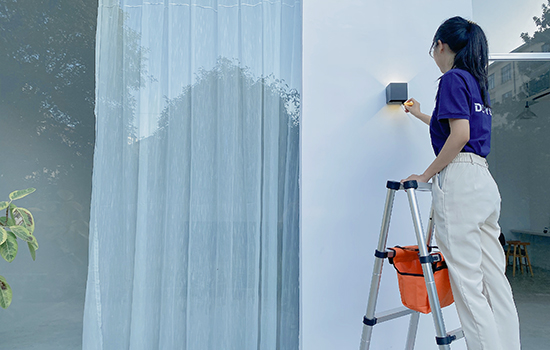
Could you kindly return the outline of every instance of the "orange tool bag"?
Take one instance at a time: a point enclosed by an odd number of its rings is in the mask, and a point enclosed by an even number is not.
[[[389,262],[393,265],[398,274],[398,282],[403,305],[410,309],[427,314],[431,312],[426,286],[421,264],[419,258],[419,250],[417,245],[401,247],[397,246],[389,249],[395,252],[394,257],[389,258]],[[438,295],[441,308],[451,305],[454,301],[449,280],[448,269],[441,253],[437,252],[440,258],[438,261],[431,263]]]

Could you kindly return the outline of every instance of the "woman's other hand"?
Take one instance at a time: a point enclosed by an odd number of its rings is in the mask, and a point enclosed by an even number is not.
[[[411,174],[408,178],[404,179],[401,180],[401,183],[409,181],[415,180],[418,182],[420,182],[427,183],[430,179],[431,178],[423,174],[421,175]]]

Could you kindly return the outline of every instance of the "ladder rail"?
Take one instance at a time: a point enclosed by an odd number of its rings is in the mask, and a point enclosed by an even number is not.
[[[426,285],[430,306],[436,332],[437,338],[443,339],[447,337],[445,326],[434,277],[430,261],[421,264]],[[428,250],[428,245],[425,240],[416,195],[415,187],[411,187],[406,190],[408,197],[416,235],[417,238],[420,258],[427,258],[431,256]],[[450,344],[439,344],[439,348],[442,350],[450,350]]]
[[[374,323],[376,322],[375,311],[377,300],[384,259],[385,258],[376,255],[371,281],[368,301],[364,321],[362,333],[360,350],[368,350],[370,347],[372,332],[374,324],[368,324],[367,324],[366,320],[373,320]],[[382,223],[376,252],[385,252],[389,227],[396,189],[395,186],[390,186],[388,185]]]

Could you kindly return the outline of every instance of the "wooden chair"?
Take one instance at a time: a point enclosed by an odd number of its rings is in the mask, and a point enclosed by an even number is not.
[[[516,266],[517,261],[520,270],[523,275],[523,265],[529,268],[532,276],[534,276],[533,271],[528,254],[527,247],[530,243],[529,242],[513,241],[507,241],[508,247],[506,253],[506,258],[507,266],[509,263],[509,258],[512,257],[513,259],[512,265],[513,269],[513,276],[515,276]],[[527,262],[525,263],[523,262],[523,258]]]

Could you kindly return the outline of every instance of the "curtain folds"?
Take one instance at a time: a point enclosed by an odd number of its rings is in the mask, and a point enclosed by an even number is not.
[[[96,57],[96,135],[90,227],[89,266],[84,319],[83,349],[240,349],[299,349],[299,124],[301,73],[301,2],[292,0],[204,0],[184,1],[102,0],[99,6]]]

